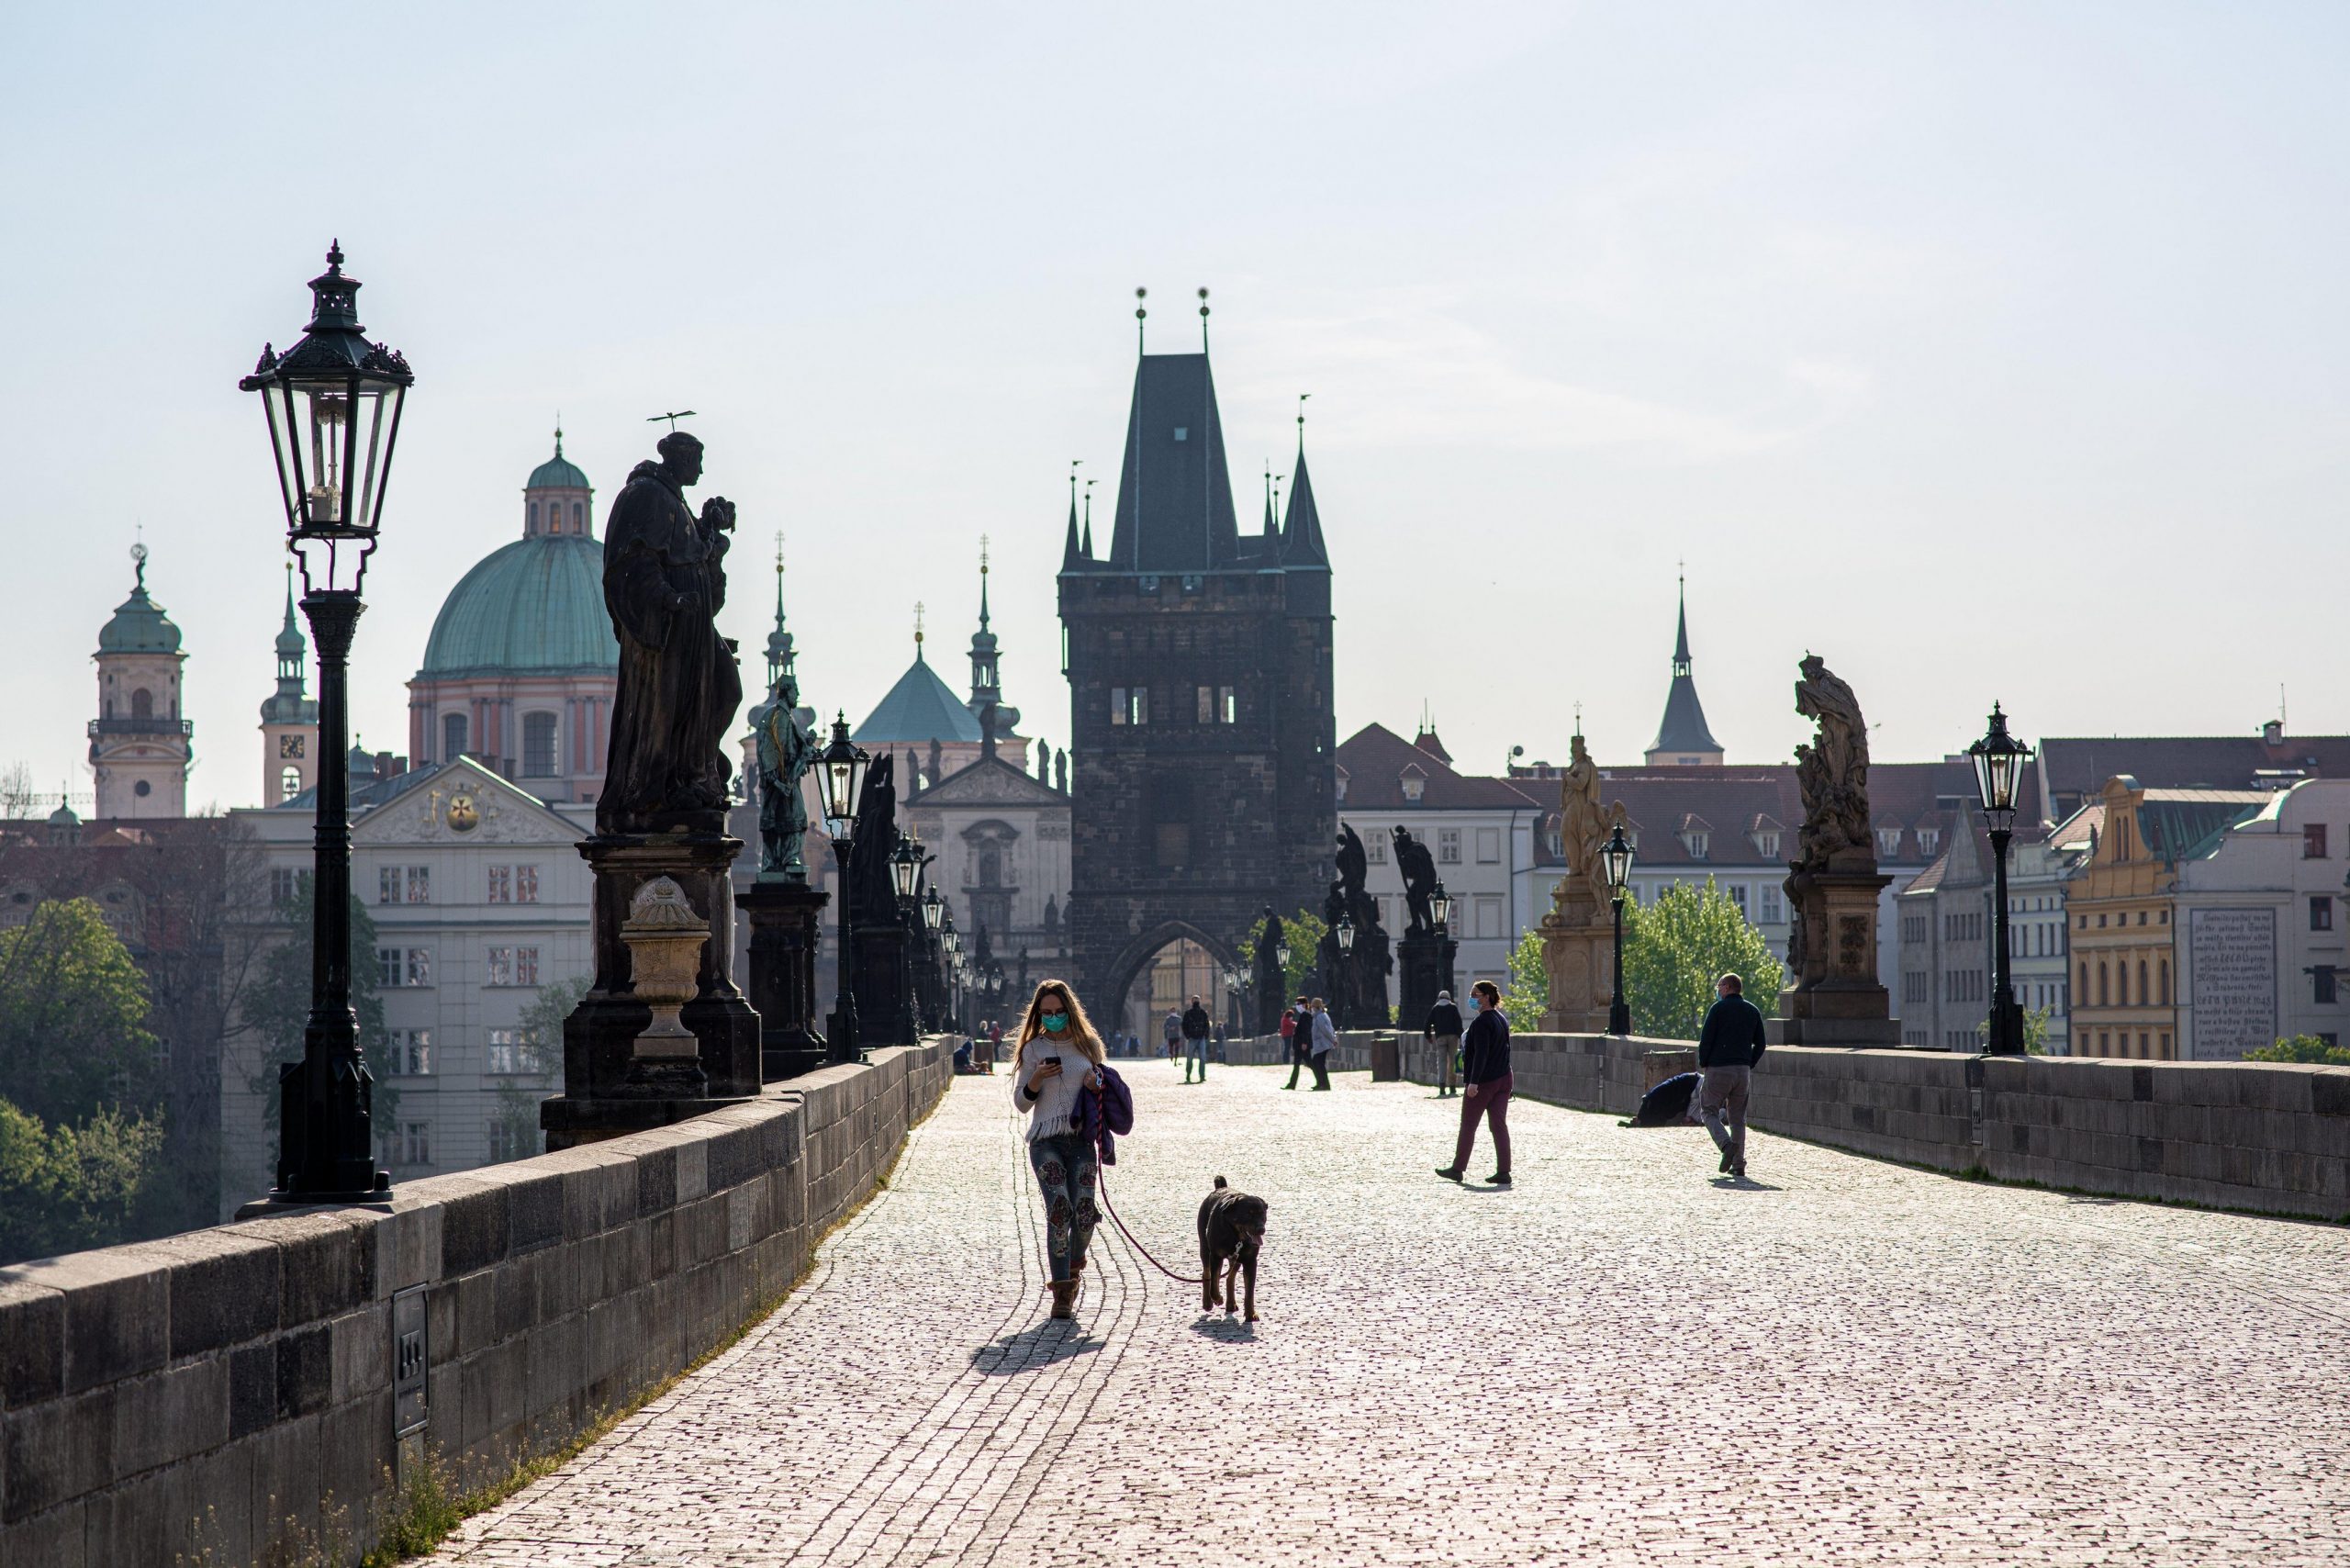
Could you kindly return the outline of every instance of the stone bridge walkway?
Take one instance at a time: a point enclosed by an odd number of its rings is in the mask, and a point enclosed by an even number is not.
[[[1165,1062],[1132,1062],[1140,1124],[1110,1177],[1121,1212],[1155,1252],[1182,1268],[1197,1202],[1217,1172],[1272,1203],[1256,1332],[1198,1313],[1196,1294],[1153,1273],[1105,1222],[1077,1328],[1044,1319],[1038,1218],[1001,1078],[963,1079],[915,1137],[892,1185],[824,1249],[812,1280],[744,1341],[562,1471],[467,1525],[437,1561],[466,1564],[916,1564],[1881,1563],[2338,1564],[2350,1560],[2350,1231],[1972,1184],[1769,1137],[1756,1138],[1748,1185],[1718,1184],[1702,1131],[1620,1131],[1612,1119],[1519,1103],[1516,1191],[1459,1190],[1428,1174],[1449,1153],[1452,1102],[1346,1074],[1330,1095],[1281,1092],[1275,1070],[1220,1069],[1208,1087],[1183,1088]]]

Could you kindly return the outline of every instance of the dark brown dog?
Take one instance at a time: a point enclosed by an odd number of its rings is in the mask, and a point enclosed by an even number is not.
[[[1264,1200],[1229,1189],[1224,1176],[1214,1178],[1214,1189],[1203,1201],[1197,1216],[1203,1271],[1203,1309],[1213,1310],[1219,1305],[1219,1278],[1222,1274],[1221,1304],[1228,1316],[1236,1308],[1234,1287],[1236,1275],[1245,1281],[1246,1321],[1257,1321],[1254,1291],[1259,1253],[1267,1226],[1268,1205]]]

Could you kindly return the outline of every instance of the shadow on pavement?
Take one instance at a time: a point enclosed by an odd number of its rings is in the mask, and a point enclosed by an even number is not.
[[[1203,1312],[1192,1325],[1193,1332],[1203,1337],[1232,1343],[1250,1343],[1255,1341],[1256,1334],[1254,1326],[1236,1316],[1226,1316],[1219,1313],[1212,1316]]]
[[[1092,1337],[1082,1325],[1071,1320],[1050,1319],[973,1350],[970,1360],[974,1370],[988,1375],[1009,1375],[1037,1370],[1074,1357],[1100,1350],[1105,1341]]]
[[[1710,1179],[1710,1185],[1718,1190],[1730,1191],[1777,1192],[1785,1190],[1780,1187],[1758,1182],[1751,1178],[1724,1176]]]

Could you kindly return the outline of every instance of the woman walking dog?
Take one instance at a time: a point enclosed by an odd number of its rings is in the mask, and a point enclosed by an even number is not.
[[[1080,1093],[1102,1089],[1104,1047],[1070,990],[1059,980],[1046,980],[1038,986],[1022,1021],[1013,1058],[1013,1103],[1027,1117],[1028,1153],[1046,1209],[1046,1247],[1055,1318],[1070,1318],[1096,1220],[1097,1155],[1086,1125]]]

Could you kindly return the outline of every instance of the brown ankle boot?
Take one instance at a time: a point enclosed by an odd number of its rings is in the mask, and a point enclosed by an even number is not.
[[[1073,1319],[1073,1303],[1076,1293],[1075,1281],[1051,1282],[1052,1305],[1049,1316],[1056,1319]]]

